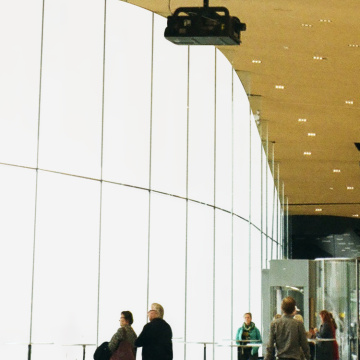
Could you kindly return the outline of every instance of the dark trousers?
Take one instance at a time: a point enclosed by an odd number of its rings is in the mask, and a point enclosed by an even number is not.
[[[258,358],[258,354],[252,355],[251,354],[251,348],[244,348],[238,347],[238,360],[257,360]]]

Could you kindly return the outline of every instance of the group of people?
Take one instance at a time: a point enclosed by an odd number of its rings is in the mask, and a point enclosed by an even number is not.
[[[336,324],[330,312],[323,310],[319,313],[321,321],[320,329],[315,328],[306,333],[301,315],[296,315],[296,301],[291,297],[285,297],[281,304],[282,315],[276,315],[270,326],[270,333],[264,360],[275,360],[275,353],[278,360],[311,360],[313,356],[308,340],[314,337],[331,340],[322,342],[317,346],[316,360],[339,360],[338,344],[335,340]],[[122,311],[120,319],[120,327],[106,345],[109,360],[135,360],[137,347],[142,347],[142,360],[173,360],[172,339],[172,331],[170,326],[163,318],[165,309],[159,304],[153,303],[148,313],[149,322],[144,327],[138,337],[132,327],[133,317],[131,311]],[[236,339],[238,346],[238,360],[258,360],[258,351],[262,340],[260,332],[252,321],[252,314],[249,312],[244,314],[244,324],[237,330]],[[259,346],[253,345],[258,342]]]
[[[291,297],[287,297],[282,300],[281,308],[283,315],[277,314],[274,318],[270,326],[270,333],[268,342],[266,348],[266,354],[263,360],[309,360],[314,359],[315,345],[309,339],[318,338],[326,341],[319,341],[316,348],[316,360],[339,360],[339,356],[338,345],[336,341],[336,323],[331,313],[324,309],[319,313],[321,321],[320,329],[314,329],[310,328],[309,332],[305,332],[304,322],[302,316],[298,314],[295,300]],[[252,321],[252,317],[251,313],[244,313],[244,324],[237,330],[236,339],[238,345],[238,360],[254,360],[258,359],[258,351],[261,341],[261,336],[260,332]],[[259,346],[255,346],[257,342]]]
[[[265,360],[272,360],[276,349],[278,359],[289,360],[309,360],[314,358],[315,346],[316,346],[316,360],[339,360],[338,345],[335,338],[336,324],[330,312],[323,310],[319,313],[321,321],[320,329],[311,329],[306,333],[302,316],[296,313],[296,305],[295,300],[291,297],[286,297],[282,302],[281,307],[283,314],[281,317],[273,320],[270,326],[270,333],[268,343],[266,349],[266,353]],[[326,341],[320,341],[315,345],[307,340],[314,338],[321,339]]]
[[[163,307],[157,303],[153,303],[148,313],[149,322],[144,327],[144,328],[138,337],[132,327],[133,319],[132,313],[129,311],[122,311],[120,319],[120,327],[112,337],[110,341],[107,345],[109,352],[110,360],[135,360],[136,356],[136,351],[138,347],[142,347],[142,360],[173,360],[172,339],[172,331],[170,325],[163,319],[164,313]]]

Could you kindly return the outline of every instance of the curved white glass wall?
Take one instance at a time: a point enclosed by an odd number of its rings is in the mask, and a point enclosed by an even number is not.
[[[165,318],[172,326],[174,338],[174,359],[199,359],[203,352],[202,342],[218,343],[207,347],[207,359],[236,358],[236,350],[228,346],[243,322],[243,313],[251,311],[256,324],[261,328],[261,269],[268,266],[268,260],[282,258],[283,236],[279,198],[266,158],[244,89],[232,68],[221,52],[212,47],[175,46],[163,38],[166,19],[117,0],[57,0],[20,1],[0,4],[2,55],[0,59],[0,139],[1,285],[7,295],[1,297],[0,354],[2,358],[26,359],[31,343],[31,359],[83,359],[91,359],[96,344],[109,340],[117,328],[120,311],[131,310],[135,317],[134,328],[138,334],[147,320],[147,310],[151,302],[159,302],[165,307]]]

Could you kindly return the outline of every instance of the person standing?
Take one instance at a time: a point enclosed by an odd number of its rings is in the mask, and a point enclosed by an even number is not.
[[[321,321],[321,325],[319,330],[315,328],[316,337],[321,340],[322,339],[334,339],[335,331],[333,323],[331,319],[330,313],[326,310],[322,310],[319,314]],[[322,360],[334,360],[334,341],[320,341],[317,345],[317,359]]]
[[[281,307],[283,313],[282,317],[273,321],[270,326],[270,334],[267,346],[266,347],[266,355],[264,360],[270,360],[272,359],[274,347],[276,348],[277,356],[279,360],[301,360],[301,354],[300,347],[302,350],[306,360],[310,360],[310,351],[303,323],[293,318],[296,311],[296,301],[290,296],[283,299]]]
[[[254,342],[261,343],[261,335],[258,329],[252,321],[252,314],[249,312],[244,314],[244,322],[242,326],[238,330],[236,336],[236,340],[238,344],[243,345],[247,345],[249,341]],[[253,360],[258,359],[258,351],[259,347],[238,347],[238,360]],[[242,342],[242,340],[246,340],[246,342]]]
[[[172,331],[170,325],[163,319],[164,311],[163,307],[159,304],[153,303],[150,310],[148,312],[149,323],[146,324],[135,342],[135,347],[142,347],[142,360],[173,360],[172,339]]]
[[[136,354],[136,349],[134,345],[137,336],[135,332],[131,326],[133,322],[133,314],[129,311],[122,311],[120,318],[120,327],[117,331],[112,337],[111,341],[109,342],[108,347],[111,353],[111,357],[110,360],[135,360]]]

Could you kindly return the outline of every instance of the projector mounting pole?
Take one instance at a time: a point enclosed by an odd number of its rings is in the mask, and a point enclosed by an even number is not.
[[[209,6],[209,0],[204,0],[204,8],[208,8]]]

